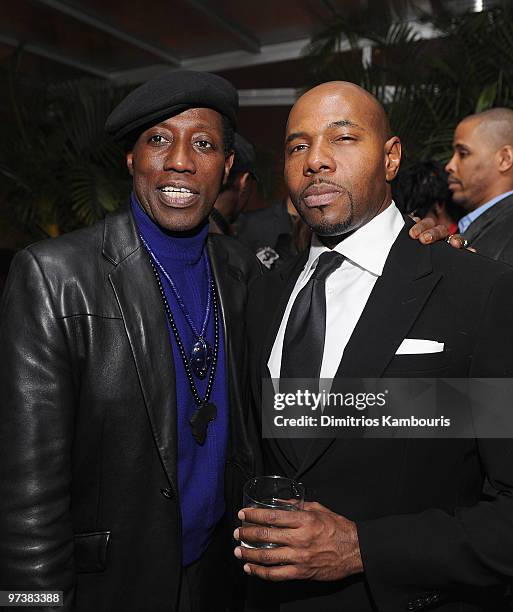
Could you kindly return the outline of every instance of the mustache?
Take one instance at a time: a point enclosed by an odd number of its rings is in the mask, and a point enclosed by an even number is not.
[[[309,188],[315,185],[320,185],[322,184],[331,186],[336,187],[339,191],[343,192],[347,192],[346,188],[336,182],[325,179],[317,179],[310,182],[300,193],[297,197],[297,201],[304,200],[304,195]]]

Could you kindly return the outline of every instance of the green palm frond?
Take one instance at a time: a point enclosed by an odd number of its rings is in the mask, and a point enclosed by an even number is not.
[[[388,21],[387,30],[362,30],[361,22],[354,23],[353,30],[347,21],[332,24],[325,39],[320,33],[315,43],[324,52],[315,54],[316,70],[312,77],[312,84],[327,80],[341,79],[356,82],[371,92],[384,104],[395,132],[400,135],[404,145],[406,162],[430,158],[445,160],[450,157],[454,127],[464,116],[496,106],[513,106],[513,3],[503,3],[501,7],[454,17],[440,10],[432,21],[432,26],[441,33],[437,42],[418,40],[412,24]],[[366,67],[347,54],[335,53],[335,42],[344,37],[356,47],[358,37],[363,35],[374,42],[373,63]]]
[[[17,220],[35,239],[45,234],[53,235],[92,223],[120,205],[126,199],[130,183],[124,163],[124,154],[121,148],[105,135],[104,128],[105,120],[112,108],[125,92],[103,81],[89,79],[50,85],[33,79],[30,83],[12,72],[13,61],[0,70],[0,81],[11,80],[13,93],[7,101],[11,108],[10,115],[19,118],[15,121],[3,121],[2,126],[3,137],[0,141],[0,197],[9,216]]]
[[[106,213],[115,210],[126,199],[129,182],[121,190],[101,168],[89,163],[82,163],[72,168],[67,171],[67,180],[69,204],[73,212],[84,225],[89,225],[104,217]]]

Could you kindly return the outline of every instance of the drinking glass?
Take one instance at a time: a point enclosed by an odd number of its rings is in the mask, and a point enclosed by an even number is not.
[[[292,479],[276,475],[270,476],[261,476],[253,478],[246,482],[243,489],[243,507],[250,508],[277,509],[287,511],[297,511],[303,509],[304,497],[304,485]],[[280,546],[274,543],[252,542],[241,541],[241,545],[250,548],[274,548]],[[254,524],[243,521],[242,526],[250,526]]]

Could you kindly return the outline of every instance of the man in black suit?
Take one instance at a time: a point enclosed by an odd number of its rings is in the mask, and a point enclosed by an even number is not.
[[[257,260],[234,239],[208,235],[208,216],[232,163],[233,129],[238,102],[237,92],[225,79],[206,73],[177,71],[165,73],[136,89],[112,112],[106,129],[127,146],[126,162],[133,179],[133,193],[127,209],[107,217],[95,226],[29,246],[15,257],[3,298],[0,328],[1,447],[0,478],[0,590],[38,589],[64,592],[64,606],[51,609],[78,612],[190,612],[224,609],[236,587],[229,561],[234,561],[229,544],[244,480],[253,472],[252,450],[248,442],[245,330],[243,320],[248,282],[260,273]]]
[[[256,403],[260,405],[262,378],[511,377],[513,373],[513,269],[440,243],[426,248],[408,238],[408,226],[391,200],[390,182],[397,173],[402,153],[399,138],[392,136],[384,110],[374,97],[354,84],[337,82],[319,85],[302,96],[291,111],[287,125],[285,171],[287,184],[296,208],[315,234],[309,251],[277,271],[254,281],[248,301],[249,340],[254,372],[252,381]],[[245,573],[254,576],[251,603],[257,609],[308,611],[394,612],[427,608],[448,611],[498,610],[504,582],[513,575],[513,441],[498,439],[321,439],[263,439],[264,473],[282,474],[305,483],[309,500],[302,512],[243,509],[238,517],[257,526],[241,526],[233,536],[246,542],[273,542],[282,546],[272,549],[235,548],[235,556],[243,560]],[[495,493],[488,502],[481,499],[485,475]]]
[[[513,110],[505,108],[495,108],[467,117],[459,123],[454,133],[453,156],[446,166],[449,177],[448,182],[455,202],[463,207],[468,212],[458,223],[459,232],[477,252],[497,260],[513,265]]]
[[[298,249],[294,241],[294,230],[297,224],[301,222],[289,197],[285,200],[266,208],[259,209],[240,216],[237,226],[237,238],[254,252],[263,265],[268,269],[275,269],[298,253]]]

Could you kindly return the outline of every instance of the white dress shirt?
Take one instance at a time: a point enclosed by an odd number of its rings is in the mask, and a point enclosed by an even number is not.
[[[376,281],[381,274],[391,248],[404,225],[404,219],[393,202],[385,210],[339,243],[333,250],[343,255],[346,259],[326,280],[326,332],[320,378],[333,378],[337,371],[347,344],[362,313]],[[268,367],[272,378],[279,378],[280,374],[284,335],[290,311],[298,293],[307,283],[314,271],[321,254],[330,250],[314,235],[312,239],[308,260],[299,277],[291,294],[275,341],[268,362]]]

